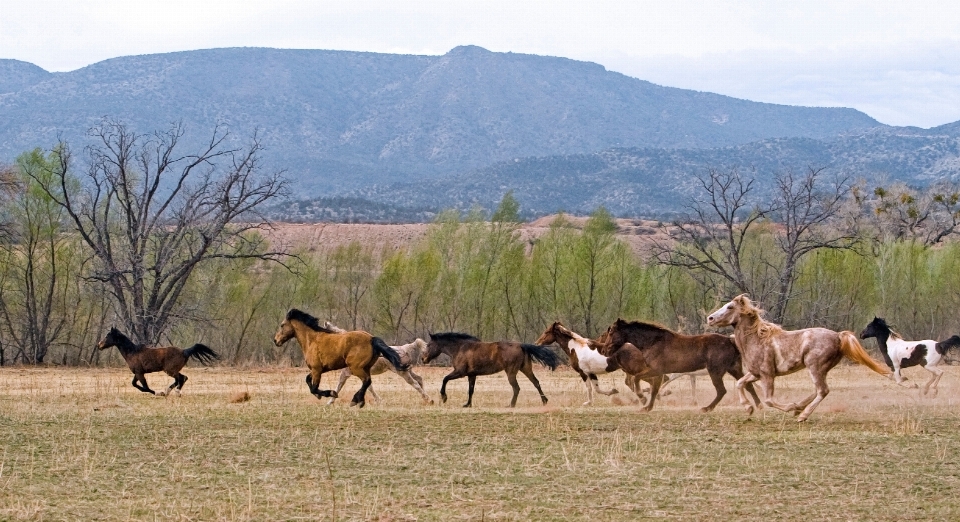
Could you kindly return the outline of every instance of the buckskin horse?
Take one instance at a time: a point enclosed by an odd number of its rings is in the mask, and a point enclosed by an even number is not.
[[[451,359],[453,371],[444,377],[440,391],[441,401],[445,403],[447,399],[446,387],[449,380],[468,377],[468,398],[463,407],[471,407],[477,375],[490,375],[504,371],[513,390],[510,407],[515,407],[519,392],[519,386],[516,376],[521,371],[531,382],[539,393],[543,404],[547,404],[547,398],[544,394],[532,370],[532,362],[536,361],[554,370],[560,363],[558,355],[546,347],[509,341],[491,342],[483,342],[473,336],[462,333],[447,332],[447,333],[430,334],[430,339],[421,361],[426,364],[445,352]]]
[[[111,328],[104,338],[98,344],[98,348],[102,350],[113,346],[117,347],[134,376],[131,384],[140,391],[152,394],[156,394],[148,385],[144,374],[162,371],[174,378],[174,382],[166,390],[160,392],[161,397],[175,389],[179,395],[188,377],[179,372],[192,356],[203,364],[207,364],[219,358],[218,354],[208,347],[198,343],[185,350],[173,346],[161,347],[151,347],[136,344],[115,328]]]
[[[824,328],[810,328],[788,331],[776,324],[764,320],[761,316],[762,310],[756,307],[745,294],[741,294],[709,315],[707,319],[707,324],[714,327],[733,326],[736,342],[741,351],[745,375],[737,383],[741,403],[746,407],[748,414],[752,414],[753,408],[747,401],[742,388],[749,383],[759,381],[765,405],[798,415],[798,422],[804,422],[829,393],[825,375],[844,357],[865,366],[885,377],[891,377],[891,372],[872,359],[862,347],[853,332],[847,331],[838,332]],[[794,373],[806,367],[817,391],[800,402],[783,404],[774,401],[774,377]]]
[[[626,372],[639,379],[676,373],[686,373],[706,368],[716,391],[716,396],[710,404],[701,408],[704,413],[712,411],[726,393],[722,377],[727,373],[739,380],[744,374],[741,368],[741,357],[731,337],[718,334],[684,335],[659,325],[637,321],[628,322],[618,318],[607,330],[605,337],[621,367]],[[642,410],[651,411],[661,385],[661,381],[652,381],[651,394]],[[760,401],[751,384],[748,389],[758,405]],[[639,355],[632,350],[639,350]]]
[[[329,397],[337,398],[337,393],[332,390],[320,390],[319,385],[322,374],[331,371],[349,368],[352,374],[361,379],[362,385],[352,399],[351,406],[357,405],[362,408],[365,404],[365,394],[371,383],[370,369],[381,355],[399,369],[405,370],[410,367],[402,362],[398,353],[387,345],[383,340],[366,332],[358,331],[339,333],[320,325],[316,317],[297,309],[292,309],[287,312],[274,337],[275,346],[280,346],[295,336],[300,345],[309,370],[305,380],[311,393],[318,398]]]

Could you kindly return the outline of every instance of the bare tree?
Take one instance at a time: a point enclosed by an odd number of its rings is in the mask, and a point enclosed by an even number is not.
[[[174,124],[169,130],[148,135],[138,134],[121,122],[106,119],[89,131],[96,143],[86,148],[89,162],[83,175],[77,175],[67,143],[59,143],[61,164],[54,183],[44,185],[45,192],[64,208],[82,241],[92,252],[95,269],[86,277],[104,284],[110,293],[120,320],[137,343],[157,343],[172,319],[185,317],[185,308],[180,298],[197,265],[215,260],[247,258],[280,261],[285,254],[268,250],[259,234],[251,233],[265,223],[257,208],[284,191],[286,184],[281,171],[263,175],[259,154],[262,148],[256,134],[246,149],[228,147],[228,133],[216,126],[209,140],[195,154],[181,154],[179,143],[185,132],[182,124]],[[79,183],[79,188],[68,190],[69,186]]]
[[[748,280],[742,257],[748,236],[755,224],[764,217],[765,211],[751,200],[755,179],[743,176],[737,168],[726,171],[712,169],[697,178],[703,193],[694,198],[688,207],[689,213],[686,217],[671,224],[674,231],[671,235],[670,227],[662,225],[662,229],[673,237],[671,241],[657,240],[652,244],[652,252],[658,261],[664,264],[690,269],[693,276],[704,286],[711,286],[711,277],[718,277],[731,285],[736,292],[755,294],[753,286]]]
[[[731,290],[750,294],[762,301],[772,301],[771,319],[781,322],[792,294],[798,263],[807,254],[823,248],[846,248],[852,246],[855,236],[836,233],[826,224],[838,214],[849,187],[844,178],[828,184],[822,181],[824,169],[809,168],[803,176],[787,171],[776,176],[773,190],[768,202],[761,204],[753,196],[755,178],[745,178],[736,168],[729,171],[711,170],[698,178],[704,194],[691,202],[688,219],[674,222],[674,242],[658,241],[654,243],[653,252],[660,263],[686,268],[705,286],[716,285],[717,280],[733,288],[718,288],[719,291]],[[747,264],[746,253],[754,233],[761,230],[769,231],[774,239],[776,252],[765,251],[762,242]]]

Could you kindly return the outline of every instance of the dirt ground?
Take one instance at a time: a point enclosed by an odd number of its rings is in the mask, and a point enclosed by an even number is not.
[[[938,398],[922,398],[917,390],[901,388],[861,367],[844,365],[830,373],[831,393],[807,423],[797,424],[791,415],[765,409],[748,418],[729,393],[714,412],[703,415],[695,409],[713,397],[708,381],[701,377],[695,402],[688,382],[677,382],[652,412],[642,413],[619,394],[582,407],[586,391],[573,370],[535,370],[550,401],[544,407],[529,382],[521,377],[518,408],[507,409],[511,390],[503,374],[478,378],[473,409],[462,409],[467,381],[451,381],[447,404],[424,404],[417,393],[392,373],[374,377],[374,387],[384,400],[359,410],[341,399],[329,407],[307,393],[304,368],[186,368],[189,380],[181,397],[154,397],[135,390],[125,369],[0,368],[0,520],[376,520],[381,521],[504,520],[960,520],[960,430],[960,368],[948,367]],[[787,401],[807,395],[812,385],[802,372],[778,380],[778,396]],[[421,368],[427,391],[436,400],[445,368]],[[160,389],[170,381],[165,375],[150,374],[150,386]],[[623,386],[616,374],[600,378],[602,386]],[[925,380],[924,370],[907,369],[911,383]],[[360,383],[353,378],[340,397],[350,397]],[[335,380],[325,375],[322,388]]]

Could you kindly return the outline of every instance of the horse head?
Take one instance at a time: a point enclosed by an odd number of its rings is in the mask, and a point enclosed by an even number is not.
[[[871,337],[890,336],[891,331],[884,319],[876,317],[863,329],[859,335],[860,339],[866,339]]]
[[[119,330],[112,326],[111,328],[104,338],[98,343],[98,349],[103,350],[114,346],[118,346],[122,341],[125,337]]]
[[[707,324],[712,327],[735,326],[739,321],[742,314],[756,309],[755,308],[746,294],[740,294],[732,300],[721,307],[712,313],[707,318]]]
[[[570,336],[570,331],[565,328],[560,321],[556,321],[548,327],[534,343],[537,345],[547,345],[555,343],[560,344],[559,335]]]
[[[290,339],[295,336],[295,331],[289,319],[285,319],[281,323],[274,337],[274,344],[279,347]]]

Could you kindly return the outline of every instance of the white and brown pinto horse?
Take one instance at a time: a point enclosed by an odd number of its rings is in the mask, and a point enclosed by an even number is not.
[[[535,342],[536,345],[542,345],[557,344],[568,356],[570,365],[580,376],[587,388],[587,401],[582,404],[586,406],[592,404],[594,392],[609,396],[618,393],[618,389],[603,390],[598,384],[597,375],[604,374],[619,370],[619,366],[615,360],[600,352],[592,341],[568,329],[558,321],[550,325]]]
[[[936,397],[938,390],[938,384],[944,372],[937,367],[948,350],[952,348],[960,347],[960,336],[955,335],[944,341],[939,342],[932,340],[911,341],[905,340],[896,332],[890,329],[884,319],[875,317],[860,334],[860,339],[875,338],[886,363],[893,371],[893,376],[898,385],[905,386],[906,379],[901,375],[901,368],[916,366],[922,366],[931,373],[931,377],[923,387],[923,394],[927,394],[932,387],[932,397]]]
[[[421,354],[426,349],[427,343],[422,339],[418,338],[406,345],[390,345],[400,356],[401,363],[409,365],[406,370],[402,370],[393,365],[385,358],[379,358],[370,369],[370,376],[382,374],[389,370],[397,374],[420,394],[425,404],[435,403],[423,389],[423,379],[413,371],[412,367],[418,364]],[[352,374],[348,366],[341,371],[339,381],[335,390],[335,394],[339,394],[344,385]],[[326,321],[324,327],[338,333],[343,333],[347,331]],[[376,401],[380,402],[380,396],[375,392],[372,383],[368,389]],[[331,397],[328,401],[328,405],[334,403],[337,397]]]
[[[806,420],[829,392],[825,376],[844,357],[863,365],[884,376],[891,377],[891,372],[872,359],[862,347],[853,332],[847,331],[837,332],[824,328],[812,328],[790,331],[761,318],[762,310],[753,305],[748,296],[741,294],[708,316],[707,323],[713,327],[733,326],[736,345],[741,352],[744,376],[736,382],[741,404],[752,414],[753,409],[746,397],[744,389],[747,383],[759,381],[764,405],[799,415],[798,422]],[[775,377],[794,373],[806,367],[817,391],[800,402],[784,404],[773,401]]]

